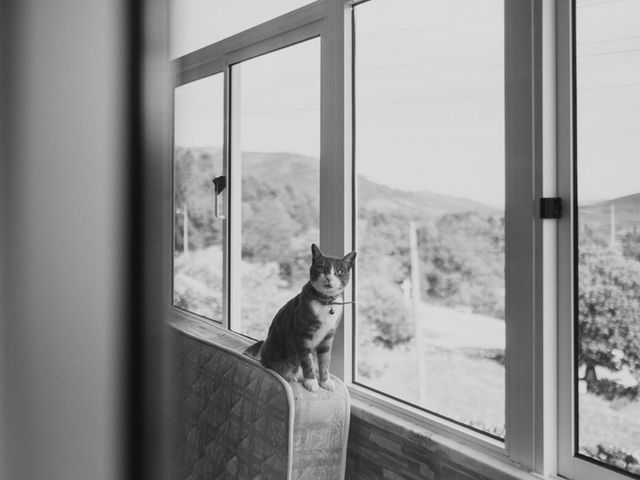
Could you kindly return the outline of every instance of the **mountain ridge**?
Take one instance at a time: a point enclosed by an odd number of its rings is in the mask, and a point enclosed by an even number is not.
[[[373,181],[359,174],[356,184],[359,209],[374,209],[382,212],[396,214],[406,218],[434,220],[443,215],[470,212],[476,212],[489,215],[501,212],[498,208],[492,207],[473,200],[423,190],[419,191],[405,190]],[[287,184],[295,184],[303,190],[311,191],[315,188],[319,188],[319,160],[309,156],[287,152],[244,152],[241,170],[245,176],[258,178],[271,184],[274,189]],[[208,155],[216,168],[220,169],[222,162],[222,149],[218,147],[196,147],[188,149],[198,156]],[[187,150],[185,146],[178,148]]]

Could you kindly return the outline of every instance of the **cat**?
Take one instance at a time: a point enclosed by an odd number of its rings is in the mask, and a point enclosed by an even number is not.
[[[335,330],[342,316],[344,306],[347,302],[343,302],[343,292],[348,282],[356,255],[355,250],[340,258],[325,256],[316,245],[311,245],[312,259],[309,282],[304,285],[300,293],[288,301],[278,312],[273,319],[268,332],[266,340],[257,342],[246,350],[245,354],[255,357],[266,367],[275,371],[288,381],[296,381],[301,380],[304,387],[312,392],[317,392],[319,387],[332,391],[336,388],[329,375],[329,367],[331,351]],[[317,378],[314,363],[314,358],[317,362]]]

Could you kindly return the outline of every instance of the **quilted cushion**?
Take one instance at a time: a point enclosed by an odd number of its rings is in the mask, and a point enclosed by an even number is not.
[[[349,417],[348,393],[344,384],[335,378],[336,392],[322,389],[315,395],[296,383],[290,384],[241,352],[252,342],[216,326],[184,323],[174,325],[173,335],[172,385],[175,405],[172,415],[175,465],[173,478],[177,480],[260,479],[296,479],[331,480],[343,478]]]

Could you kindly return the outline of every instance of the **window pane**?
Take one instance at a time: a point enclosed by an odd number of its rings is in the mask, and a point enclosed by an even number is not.
[[[504,0],[406,0],[399,9],[396,2],[372,1],[356,7],[356,91],[357,249],[356,379],[359,383],[497,437],[503,437],[505,420],[504,211],[505,185],[504,90]]]
[[[576,3],[577,156],[578,238],[577,333],[578,337],[577,368],[579,453],[616,467],[640,474],[640,404],[638,383],[640,378],[640,160],[640,1],[597,2],[581,0]]]
[[[223,263],[223,221],[214,217],[214,196],[212,179],[222,174],[222,160],[224,104],[223,75],[219,74],[175,88],[174,115],[174,250],[173,305],[215,320],[222,321]]]
[[[234,66],[232,72],[235,86],[239,84],[240,119],[232,128],[234,150],[241,153],[241,267],[240,318],[232,318],[232,329],[258,339],[264,338],[273,317],[286,301],[297,294],[308,279],[311,255],[310,244],[318,241],[319,201],[320,112],[320,39],[314,39]],[[235,162],[232,166],[233,175],[237,178],[238,166]],[[233,152],[232,163],[238,160]],[[238,100],[233,105],[237,108]]]
[[[171,44],[170,48],[172,58],[178,57],[238,33],[310,3],[313,0],[280,0],[276,1],[254,0],[171,0]]]

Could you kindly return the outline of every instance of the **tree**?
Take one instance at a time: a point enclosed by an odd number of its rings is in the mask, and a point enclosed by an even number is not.
[[[640,262],[640,232],[638,232],[637,228],[632,229],[634,230],[628,232],[623,236],[622,241],[622,251],[624,256],[635,260]]]
[[[202,149],[187,149],[178,147],[175,151],[174,174],[174,205],[176,209],[182,209],[188,203],[189,247],[196,250],[215,245],[220,245],[222,241],[222,225],[220,221],[214,218],[213,202],[214,203],[212,178],[221,171],[221,152],[218,148]],[[184,249],[182,232],[184,219],[183,214],[177,213],[174,217],[174,243],[176,250],[180,251]]]
[[[292,257],[291,242],[296,225],[288,214],[285,206],[276,198],[267,198],[259,202],[244,203],[242,214],[242,250],[243,258],[249,261],[265,263],[270,262],[278,262]]]
[[[372,341],[377,344],[389,349],[408,342],[413,338],[413,327],[409,313],[405,306],[399,285],[395,285],[391,282],[383,278],[369,277],[363,277],[358,299],[359,339],[366,344]]]
[[[586,376],[589,389],[593,389],[593,383],[596,379],[595,366],[601,366],[616,371],[626,366],[640,373],[640,262],[625,257],[618,251],[584,243],[580,245],[579,264],[578,319],[579,338],[578,361],[586,366]]]
[[[453,307],[459,305],[471,307],[474,312],[488,315],[498,318],[504,318],[504,218],[496,215],[485,215],[475,211],[444,215],[431,225],[425,223],[420,227],[418,242],[421,253],[423,284],[423,296],[434,302]]]

